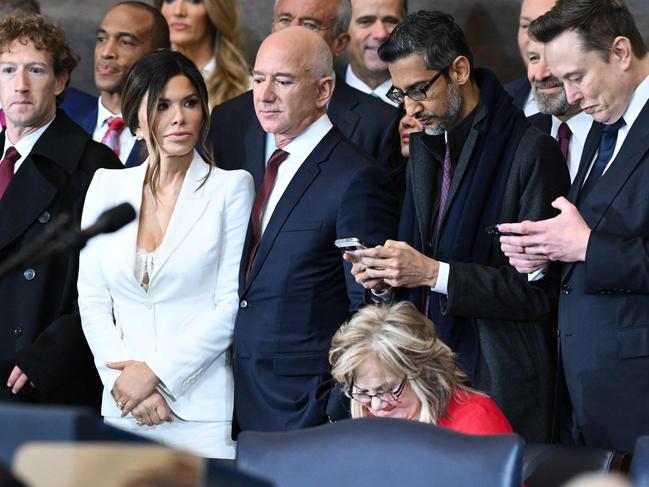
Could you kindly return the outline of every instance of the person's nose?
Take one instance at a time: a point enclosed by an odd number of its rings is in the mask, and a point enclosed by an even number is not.
[[[390,31],[386,26],[385,22],[378,20],[372,25],[371,36],[376,40],[381,41],[385,41],[389,37]]]
[[[112,37],[107,37],[101,49],[101,59],[113,59],[117,57],[117,40]]]
[[[175,0],[173,4],[172,13],[175,17],[185,17],[187,14],[186,9],[185,0]]]
[[[16,92],[24,93],[29,91],[30,83],[28,74],[24,68],[20,68],[22,69],[17,69],[16,74],[14,80],[15,85],[14,87]]]

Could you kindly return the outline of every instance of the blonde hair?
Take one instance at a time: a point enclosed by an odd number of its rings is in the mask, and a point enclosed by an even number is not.
[[[240,15],[237,0],[204,0],[204,6],[211,24],[214,43],[213,48],[213,54],[216,63],[216,67],[206,80],[210,106],[214,107],[248,90],[249,86],[249,74],[250,70],[244,54],[244,43],[240,21]],[[156,8],[161,9],[163,0],[154,0]]]
[[[333,337],[329,357],[334,379],[340,383],[344,390],[349,390],[354,379],[354,374],[360,364],[369,359],[374,359],[388,371],[398,377],[406,376],[410,385],[420,404],[420,421],[436,424],[446,413],[453,394],[470,391],[468,377],[457,366],[455,353],[437,337],[432,321],[420,313],[412,303],[406,301],[384,306],[371,305],[361,309],[349,321],[342,325]],[[367,408],[356,401],[352,401],[351,413],[354,418],[367,416]]]

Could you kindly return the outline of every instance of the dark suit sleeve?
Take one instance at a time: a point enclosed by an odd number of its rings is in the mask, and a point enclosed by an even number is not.
[[[368,246],[382,244],[388,239],[394,238],[396,234],[398,216],[396,209],[397,205],[393,184],[384,170],[374,164],[366,164],[361,167],[351,178],[340,204],[336,230],[338,238],[351,237],[357,237]],[[351,273],[351,264],[343,260],[351,313],[363,305],[363,289],[355,280]]]
[[[649,241],[644,238],[619,235],[593,230],[588,241],[585,264],[585,293],[590,294],[599,294],[603,292],[612,292],[632,294],[649,294]]]
[[[450,315],[489,319],[500,319],[526,321],[534,321],[546,318],[555,311],[557,293],[558,275],[556,266],[550,266],[547,275],[538,281],[528,282],[527,275],[518,273],[507,261],[501,253],[497,239],[492,243],[492,265],[451,262],[448,286],[448,297],[441,302],[446,301],[445,313]],[[535,129],[529,129],[521,141],[508,183],[508,191],[512,185],[519,188],[502,202],[518,211],[511,214],[517,221],[546,219],[555,216],[556,212],[550,205],[553,200],[567,193],[570,184],[568,170],[557,144],[550,136],[540,133]]]

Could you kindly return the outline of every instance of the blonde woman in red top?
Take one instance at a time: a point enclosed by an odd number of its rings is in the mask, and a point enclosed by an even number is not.
[[[372,416],[408,419],[426,422],[463,433],[483,435],[512,433],[512,428],[497,404],[486,395],[469,387],[468,378],[456,365],[455,355],[447,345],[437,338],[433,323],[408,302],[400,302],[390,306],[368,306],[362,309],[340,328],[333,338],[329,356],[333,376],[341,385],[346,395],[351,398],[351,413],[353,418]]]

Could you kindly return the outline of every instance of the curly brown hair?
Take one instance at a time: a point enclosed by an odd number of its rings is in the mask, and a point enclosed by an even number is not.
[[[13,42],[17,40],[24,42],[31,41],[38,50],[43,50],[51,56],[54,73],[57,77],[65,73],[69,76],[65,86],[69,83],[70,75],[79,62],[79,57],[72,49],[63,30],[57,25],[49,22],[41,15],[31,15],[27,16],[9,16],[0,20],[0,54],[5,53]]]

